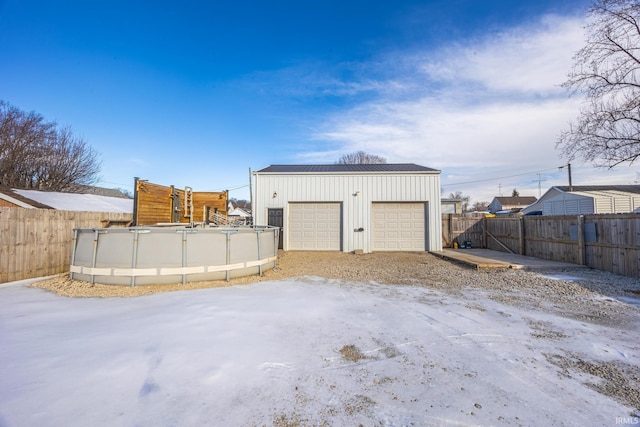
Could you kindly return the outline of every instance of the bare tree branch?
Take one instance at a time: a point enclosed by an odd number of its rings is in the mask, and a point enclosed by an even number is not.
[[[57,128],[56,122],[46,122],[42,116],[34,112],[27,113],[0,100],[0,184],[19,188],[57,190],[73,190],[79,185],[93,184],[98,178],[100,167],[99,155],[82,139],[74,136],[70,128]]]
[[[363,151],[359,151],[343,155],[337,162],[339,164],[387,164],[386,158],[379,156],[370,154]]]
[[[571,93],[585,93],[588,102],[581,108],[579,116],[570,126],[569,130],[562,132],[557,145],[565,157],[570,160],[580,157],[601,166],[613,167],[625,163],[633,163],[640,155],[640,4],[635,0],[596,0],[589,12],[590,22],[587,27],[587,43],[574,57],[574,64],[563,86]]]

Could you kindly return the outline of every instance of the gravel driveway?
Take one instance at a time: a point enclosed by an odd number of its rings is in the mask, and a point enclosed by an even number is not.
[[[252,276],[233,279],[229,282],[221,281],[211,281],[169,285],[139,286],[135,287],[92,284],[86,282],[69,280],[67,273],[51,279],[36,283],[32,286],[43,288],[64,296],[77,297],[128,297],[153,293],[239,285],[298,277],[313,276],[345,281],[424,286],[452,292],[468,287],[500,291],[505,298],[540,298],[550,302],[573,302],[574,298],[589,292],[597,292],[609,297],[640,298],[640,280],[616,275],[601,271],[581,268],[530,272],[518,270],[477,270],[445,260],[425,252],[397,252],[364,254],[358,255],[339,252],[286,252],[280,251],[276,268],[268,271],[262,276]],[[558,279],[561,275],[576,278],[579,282]]]

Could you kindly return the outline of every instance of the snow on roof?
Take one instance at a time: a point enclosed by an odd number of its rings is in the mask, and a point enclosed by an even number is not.
[[[58,210],[101,212],[110,212],[133,213],[133,200],[117,197],[101,196],[93,194],[86,194],[55,192],[39,191],[35,190],[13,189],[14,192],[24,197]]]

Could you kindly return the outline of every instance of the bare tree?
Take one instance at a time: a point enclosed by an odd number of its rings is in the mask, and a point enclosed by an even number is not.
[[[462,212],[468,212],[469,205],[470,201],[470,196],[466,195],[465,195],[460,191],[458,191],[454,193],[450,193],[448,198],[461,201]]]
[[[241,199],[231,198],[229,201],[233,203],[234,206],[243,209],[250,211],[251,209],[251,205],[249,201],[245,199]]]
[[[379,156],[367,153],[363,151],[357,151],[352,153],[346,154],[340,157],[340,159],[336,162],[339,164],[386,164],[387,162],[386,158]]]
[[[485,201],[480,201],[474,203],[471,208],[472,211],[479,212],[487,211],[488,209],[489,203]]]
[[[633,163],[640,155],[640,3],[636,0],[596,0],[589,10],[590,23],[586,27],[587,35],[586,46],[576,53],[573,66],[563,86],[572,93],[585,93],[586,101],[576,121],[570,125],[569,131],[563,131],[557,144],[564,156],[570,159],[580,157],[597,165],[611,167],[624,163]]]
[[[27,113],[0,100],[0,184],[20,188],[74,191],[75,186],[93,184],[97,180],[100,167],[98,155],[83,139],[74,136],[70,128],[58,128],[56,122],[48,122],[40,115],[34,112]]]

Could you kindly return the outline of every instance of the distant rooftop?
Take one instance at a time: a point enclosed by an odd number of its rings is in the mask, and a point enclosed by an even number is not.
[[[124,193],[118,189],[113,189],[93,186],[83,185],[78,185],[68,192],[72,193],[87,194],[92,194],[102,196],[130,199],[131,197]]]
[[[411,163],[405,164],[333,164],[311,165],[271,165],[256,172],[259,173],[324,173],[347,172],[439,172],[438,170]]]
[[[525,196],[519,197],[521,196],[501,197],[495,197],[496,201],[497,200],[503,205],[525,206],[534,203],[538,198],[531,196]]]

